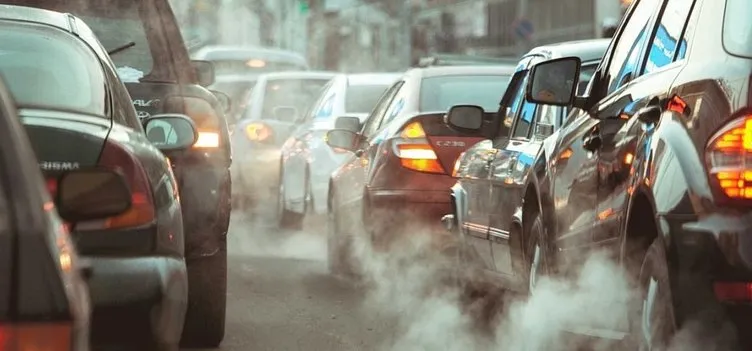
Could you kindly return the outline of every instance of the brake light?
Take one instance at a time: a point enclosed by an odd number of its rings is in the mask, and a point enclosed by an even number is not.
[[[262,123],[250,123],[245,127],[245,131],[247,138],[251,141],[255,141],[260,142],[268,139],[272,135],[272,131],[266,124]]]
[[[716,297],[719,301],[728,302],[745,302],[752,301],[752,283],[744,282],[716,282],[713,286]]]
[[[105,145],[99,161],[99,165],[122,172],[128,183],[132,193],[132,204],[131,208],[122,214],[107,219],[103,221],[101,229],[113,229],[135,227],[151,223],[155,220],[155,209],[149,179],[145,170],[140,161],[136,158],[120,144],[109,140]]]
[[[404,127],[400,133],[399,138],[394,141],[394,153],[399,158],[403,167],[413,170],[430,173],[446,173],[439,162],[436,153],[428,142],[425,131],[420,123],[416,121],[411,123]]]
[[[745,116],[731,122],[712,137],[706,149],[706,160],[710,177],[728,198],[735,199],[752,199],[752,116]]]
[[[67,351],[71,350],[72,340],[72,326],[68,323],[26,323],[14,325],[0,325],[0,351]]]
[[[198,137],[196,142],[192,148],[218,148],[221,143],[220,124],[223,120],[217,114],[214,108],[209,102],[201,98],[196,97],[178,96],[173,96],[166,99],[164,103],[164,110],[184,113],[192,119],[196,125],[198,132]]]

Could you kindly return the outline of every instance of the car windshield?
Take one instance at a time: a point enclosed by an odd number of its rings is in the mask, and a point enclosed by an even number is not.
[[[281,71],[305,70],[306,67],[293,63],[259,59],[239,60],[213,60],[210,61],[214,64],[216,74],[257,74]]]
[[[419,107],[421,111],[446,111],[454,105],[467,104],[480,106],[487,112],[496,111],[499,107],[500,98],[504,93],[511,78],[507,75],[489,75],[458,75],[431,77],[423,79],[421,86]]]
[[[749,14],[752,13],[752,3],[748,0],[727,0],[724,18],[723,29],[723,44],[726,50],[732,54],[752,58],[752,40],[749,39],[752,35],[752,21],[749,20]]]
[[[89,48],[67,33],[45,26],[33,24],[0,20],[0,73],[17,102],[20,106],[68,110],[101,116],[106,116],[106,100],[105,79],[101,68],[101,64]]]
[[[390,85],[385,84],[383,85],[349,85],[345,95],[345,111],[348,113],[369,113],[374,107],[383,93]]]
[[[274,109],[277,107],[286,106],[295,107],[299,113],[302,113],[318,98],[322,88],[330,79],[274,79],[267,82],[265,89],[262,111],[261,115],[263,119],[274,119]]]

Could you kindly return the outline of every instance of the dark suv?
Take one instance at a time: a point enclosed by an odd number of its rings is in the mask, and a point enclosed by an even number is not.
[[[735,350],[740,343],[748,350],[752,337],[748,330],[752,322],[752,247],[749,240],[752,227],[752,162],[747,168],[752,150],[752,116],[750,88],[752,69],[752,45],[749,21],[752,5],[748,0],[634,0],[583,96],[575,96],[580,60],[573,56],[540,63],[533,68],[526,96],[535,103],[575,107],[559,134],[550,158],[536,160],[533,175],[527,179],[522,211],[526,257],[531,262],[530,276],[533,293],[540,275],[567,275],[570,267],[581,267],[586,253],[605,248],[622,264],[640,294],[634,300],[622,336],[644,349],[665,349],[678,331],[709,349]]]
[[[226,235],[229,224],[231,187],[230,172],[231,154],[228,130],[222,103],[213,93],[203,87],[212,84],[214,73],[210,63],[190,60],[173,13],[167,0],[0,0],[0,3],[34,7],[75,14],[90,26],[109,53],[141,117],[165,113],[180,113],[190,116],[196,124],[199,134],[197,142],[189,150],[165,152],[173,166],[180,190],[186,239],[185,252],[189,277],[189,304],[182,341],[191,346],[212,347],[220,344],[224,336],[226,293]]]

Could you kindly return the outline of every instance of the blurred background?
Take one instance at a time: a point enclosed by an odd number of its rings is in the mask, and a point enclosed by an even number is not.
[[[278,48],[297,52],[307,59],[312,69],[353,72],[394,71],[416,64],[420,58],[438,54],[457,54],[515,58],[535,46],[563,41],[611,36],[630,0],[170,0],[190,50],[195,51],[207,45],[242,45]]]

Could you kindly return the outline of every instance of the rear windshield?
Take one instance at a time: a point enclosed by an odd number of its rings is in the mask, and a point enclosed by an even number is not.
[[[300,70],[305,70],[307,67],[295,63],[256,59],[251,59],[249,60],[211,60],[214,65],[216,74],[258,74],[270,72]]]
[[[275,79],[268,81],[265,88],[263,105],[261,115],[262,119],[274,118],[274,107],[289,106],[294,107],[301,113],[306,110],[319,97],[322,88],[330,79]]]
[[[348,113],[369,113],[374,107],[383,93],[390,85],[349,85],[345,95],[345,111]]]
[[[726,50],[732,54],[752,58],[752,21],[750,21],[750,14],[752,14],[752,1],[748,0],[726,0],[726,5],[723,28],[723,44]]]
[[[246,100],[256,82],[254,81],[234,81],[230,82],[224,81],[226,82],[215,82],[212,86],[211,90],[216,90],[224,93],[228,95],[231,99],[233,104],[241,103]]]
[[[420,111],[447,111],[451,106],[462,104],[478,105],[488,112],[498,110],[501,97],[505,91],[510,79],[509,75],[454,75],[450,76],[432,77],[423,79],[420,94]]]
[[[45,26],[0,20],[0,72],[12,94],[20,106],[59,109],[102,116],[106,116],[106,104],[105,81],[100,62],[90,49],[69,34]]]

